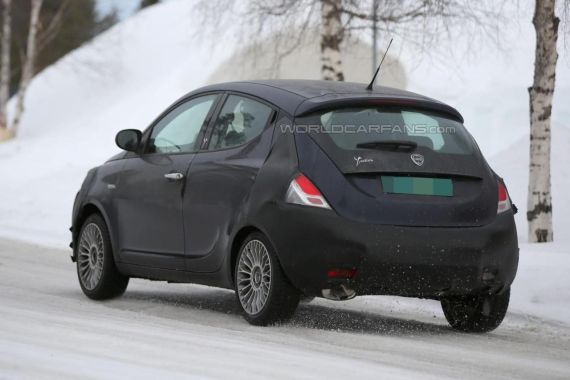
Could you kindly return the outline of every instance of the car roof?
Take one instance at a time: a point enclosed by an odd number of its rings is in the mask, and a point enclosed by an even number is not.
[[[462,116],[455,108],[431,98],[411,92],[384,86],[374,86],[373,90],[366,90],[367,85],[362,83],[316,80],[299,80],[273,79],[230,82],[215,84],[200,88],[187,95],[192,96],[201,92],[222,91],[238,92],[261,98],[277,106],[292,116],[301,116],[321,109],[362,104],[378,104],[403,105],[429,109],[446,113],[464,122]]]

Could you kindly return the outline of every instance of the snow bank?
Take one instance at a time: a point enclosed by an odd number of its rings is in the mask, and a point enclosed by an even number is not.
[[[214,49],[210,41],[201,41],[196,37],[199,26],[193,13],[193,1],[168,1],[140,12],[64,58],[37,76],[32,83],[26,101],[27,110],[21,125],[21,134],[17,140],[0,145],[0,235],[58,246],[66,246],[69,240],[70,213],[74,196],[87,170],[101,163],[119,150],[113,145],[116,131],[126,128],[144,129],[161,110],[184,93],[202,85],[215,73],[218,64],[227,60],[238,47],[229,39],[219,38]],[[420,62],[404,49],[398,51],[397,40],[393,51],[399,52],[401,62],[410,62],[407,76],[410,89],[447,102],[456,107],[464,114],[467,124],[498,173],[505,177],[512,195],[520,211],[517,221],[523,240],[526,233],[525,215],[527,166],[528,102],[527,86],[531,83],[534,40],[529,13],[519,29],[509,32],[517,35],[505,57],[492,50],[489,54],[480,53],[478,60],[464,60],[444,68],[428,59]],[[554,152],[553,169],[555,236],[557,240],[570,241],[570,237],[564,234],[569,225],[568,197],[565,193],[570,176],[564,162],[570,147],[568,128],[570,108],[562,101],[570,95],[570,71],[567,58],[561,48],[553,117]]]
[[[521,315],[531,315],[542,319],[558,321],[570,325],[570,278],[568,274],[570,270],[570,251],[567,244],[561,243],[531,244],[525,243],[520,246],[521,253],[518,273],[512,288],[509,312]],[[568,230],[558,232],[563,233]]]
[[[127,128],[143,129],[167,106],[186,92],[203,84],[215,67],[211,63],[225,59],[224,49],[217,49],[215,53],[208,44],[200,44],[194,38],[195,28],[190,21],[193,3],[185,1],[171,1],[140,12],[67,56],[37,76],[31,84],[26,101],[27,110],[22,121],[19,139],[0,145],[0,235],[60,246],[69,241],[70,212],[73,200],[88,168],[98,165],[119,150],[114,144],[114,137],[117,131]]]

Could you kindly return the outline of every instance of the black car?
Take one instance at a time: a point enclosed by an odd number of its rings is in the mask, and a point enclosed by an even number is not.
[[[423,96],[382,86],[369,91],[363,84],[327,81],[271,80],[217,84],[193,91],[170,106],[144,131],[122,130],[115,139],[122,152],[100,166],[89,171],[75,200],[72,221],[72,259],[76,262],[79,282],[84,294],[93,299],[106,299],[123,294],[131,277],[182,283],[195,283],[234,289],[246,320],[262,326],[291,318],[302,296],[344,300],[359,295],[392,295],[440,300],[447,320],[455,330],[482,332],[496,328],[505,316],[518,263],[517,234],[513,216],[516,211],[501,178],[490,168],[455,108]]]

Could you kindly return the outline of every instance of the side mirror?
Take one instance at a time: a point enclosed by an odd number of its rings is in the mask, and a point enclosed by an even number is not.
[[[118,132],[115,139],[117,146],[126,151],[136,152],[141,142],[142,132],[138,130],[132,129],[126,129]]]

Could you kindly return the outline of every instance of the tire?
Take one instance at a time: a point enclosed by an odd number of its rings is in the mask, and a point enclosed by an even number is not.
[[[95,300],[103,300],[121,296],[125,291],[129,282],[129,278],[121,274],[116,267],[114,260],[109,234],[106,224],[103,219],[99,214],[92,214],[84,221],[76,243],[77,272],[78,278],[82,291],[88,297]]]
[[[452,297],[441,300],[442,308],[445,316],[452,328],[463,332],[482,333],[491,331],[495,329],[500,325],[504,318],[508,308],[510,296],[510,287],[500,294],[490,295],[473,295],[457,297]]]
[[[240,248],[234,269],[236,298],[245,318],[250,324],[261,326],[269,325],[286,321],[292,317],[299,303],[301,293],[289,281],[286,277],[277,258],[275,250],[267,238],[259,232],[254,232],[245,239]]]

